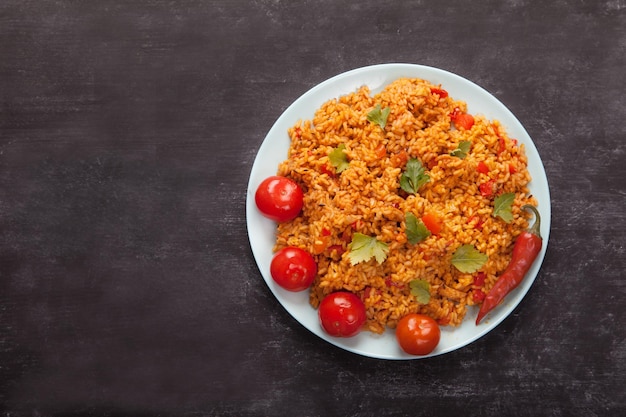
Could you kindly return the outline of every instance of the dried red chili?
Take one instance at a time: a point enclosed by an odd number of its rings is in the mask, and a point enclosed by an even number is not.
[[[494,285],[487,294],[481,306],[476,320],[476,324],[480,323],[484,316],[500,304],[507,295],[522,282],[524,278],[540,251],[542,246],[542,238],[540,234],[540,215],[537,209],[533,206],[525,204],[524,209],[529,209],[535,214],[535,223],[528,229],[520,234],[517,238],[513,249],[512,258],[504,273],[499,277]]]

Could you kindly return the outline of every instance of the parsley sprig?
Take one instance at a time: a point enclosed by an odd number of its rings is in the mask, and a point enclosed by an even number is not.
[[[379,125],[383,129],[385,128],[388,117],[391,109],[388,107],[382,109],[380,104],[377,104],[367,115],[367,120],[374,123]]]
[[[498,196],[494,200],[494,206],[492,215],[495,217],[499,217],[507,223],[510,223],[513,219],[512,208],[512,204],[515,198],[515,193],[504,193]]]
[[[467,141],[463,140],[465,141],[460,141],[456,149],[451,152],[451,155],[463,159],[466,157],[469,152],[471,147],[471,141]]]
[[[336,168],[336,173],[340,173],[349,167],[349,163],[348,158],[345,152],[345,144],[341,144],[332,150],[328,156],[330,163]]]
[[[488,259],[487,255],[480,252],[474,246],[469,244],[466,244],[459,247],[452,256],[451,262],[461,273],[474,273],[484,266]]]
[[[361,233],[353,233],[352,240],[349,246],[350,251],[348,256],[352,265],[355,265],[361,262],[368,261],[374,257],[379,265],[384,262],[389,251],[389,247],[387,243],[379,241],[375,236],[371,237]]]
[[[428,281],[421,279],[415,279],[411,281],[410,280],[409,285],[411,290],[411,294],[415,296],[419,304],[428,304],[430,300],[430,285]]]
[[[422,241],[431,235],[431,233],[422,220],[418,219],[412,212],[408,212],[405,214],[406,232],[407,240],[412,244],[418,243]]]
[[[408,193],[416,195],[420,187],[430,181],[430,176],[425,173],[425,169],[419,159],[412,158],[407,162],[405,170],[401,176],[400,183],[401,188]]]

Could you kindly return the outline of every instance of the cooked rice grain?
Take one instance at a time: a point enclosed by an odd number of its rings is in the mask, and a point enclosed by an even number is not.
[[[408,313],[419,312],[435,318],[440,324],[456,326],[461,323],[469,306],[476,304],[475,291],[488,291],[509,263],[514,240],[527,226],[527,218],[520,206],[537,203],[526,188],[530,179],[523,145],[508,137],[500,124],[475,114],[475,124],[470,130],[454,129],[450,116],[455,108],[466,111],[464,102],[431,94],[431,88],[439,88],[421,79],[405,79],[394,81],[378,94],[371,96],[368,87],[364,86],[355,92],[324,103],[310,121],[300,121],[289,130],[291,141],[287,159],[279,165],[278,174],[292,178],[301,185],[305,193],[302,215],[291,222],[278,224],[275,250],[288,246],[297,246],[314,254],[318,264],[318,275],[310,291],[310,302],[315,308],[326,294],[340,290],[354,291],[364,301],[368,314],[367,328],[377,334],[395,326],[398,320]],[[376,237],[390,246],[388,258],[380,266],[374,259],[352,266],[347,255],[352,232],[357,232]],[[483,288],[474,284],[477,274],[463,274],[450,263],[452,253],[463,244],[470,244],[490,258],[481,270],[487,277]],[[408,211],[420,218],[424,213],[433,213],[443,220],[442,232],[414,245],[407,242],[405,216]],[[494,199],[481,196],[479,185],[489,180],[494,180],[496,193],[514,192],[516,197],[513,206],[514,221],[507,223],[492,216]],[[431,181],[421,187],[417,195],[408,195],[400,189],[400,178],[408,158],[418,158],[427,169]],[[344,144],[350,167],[336,175],[327,155],[340,144]],[[409,282],[416,279],[429,281],[431,297],[428,305],[419,304],[410,291]],[[367,115],[378,104],[391,110],[384,130],[367,120]],[[461,141],[469,141],[472,149],[464,159],[449,155]],[[489,169],[488,174],[479,173],[476,169],[481,160]]]

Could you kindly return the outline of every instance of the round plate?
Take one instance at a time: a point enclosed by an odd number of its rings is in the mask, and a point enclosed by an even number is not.
[[[280,303],[295,319],[312,332],[332,344],[354,353],[379,359],[419,359],[454,351],[474,341],[489,332],[510,314],[526,294],[537,276],[546,251],[550,227],[551,211],[548,183],[542,162],[535,146],[528,134],[516,117],[497,99],[481,87],[455,74],[436,68],[410,64],[382,64],[351,70],[324,81],[304,94],[286,109],[269,131],[260,148],[253,165],[248,185],[246,207],[249,238],[253,254],[263,277],[272,292]],[[286,158],[290,142],[287,130],[299,120],[311,120],[316,110],[326,101],[355,91],[363,85],[368,85],[372,95],[381,91],[386,85],[401,77],[420,78],[436,85],[440,84],[453,98],[467,102],[469,114],[481,114],[492,120],[499,120],[509,135],[525,145],[528,161],[528,168],[532,178],[529,188],[538,201],[538,208],[542,217],[541,230],[544,242],[541,252],[524,281],[479,325],[475,325],[476,307],[470,308],[462,324],[456,328],[443,326],[439,346],[428,356],[414,356],[404,353],[396,342],[394,332],[388,329],[382,336],[365,331],[352,338],[336,338],[325,333],[319,325],[317,311],[310,306],[308,291],[295,293],[282,290],[272,279],[269,270],[275,238],[276,224],[261,215],[255,205],[254,194],[262,179],[276,174],[279,163]]]

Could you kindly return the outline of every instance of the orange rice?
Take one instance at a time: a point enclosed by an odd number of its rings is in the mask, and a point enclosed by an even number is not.
[[[467,104],[449,97],[441,98],[434,89],[441,88],[424,80],[402,78],[390,84],[378,94],[371,96],[367,85],[348,95],[328,101],[319,108],[311,121],[299,122],[289,130],[291,141],[287,159],[280,164],[277,174],[293,178],[305,191],[303,213],[295,220],[278,225],[275,250],[288,246],[300,247],[313,254],[318,264],[318,274],[310,290],[310,302],[315,309],[323,297],[333,291],[346,290],[355,293],[364,301],[368,317],[366,328],[377,334],[394,327],[401,317],[412,312],[426,313],[443,325],[460,325],[469,307],[480,302],[480,291],[487,292],[510,261],[514,240],[528,225],[528,218],[520,206],[537,203],[526,188],[530,178],[523,146],[508,136],[500,123],[474,114],[475,124],[468,130],[454,128],[451,115],[456,108],[465,113]],[[373,259],[352,266],[348,257],[351,235],[356,232],[367,234],[389,245],[387,260],[379,264]],[[441,231],[416,244],[407,243],[405,216],[409,211],[419,218],[429,212],[442,220]],[[462,273],[451,264],[451,255],[463,244],[469,244],[488,257],[486,264],[475,274]],[[400,179],[408,158],[417,158],[422,162],[430,179],[416,194],[409,194],[400,189]],[[510,224],[493,215],[493,196],[482,196],[478,186],[491,180],[495,187],[495,195],[510,192],[516,193],[512,208],[514,219]],[[343,143],[350,166],[338,175],[329,160],[329,153]],[[429,282],[430,299],[427,304],[420,304],[410,290],[409,284],[414,278]],[[378,104],[391,110],[384,129],[367,120],[367,114]],[[451,155],[461,141],[470,141],[471,149],[464,159]],[[480,161],[489,169],[487,173],[476,171]],[[484,285],[476,281],[480,274],[485,278]]]

